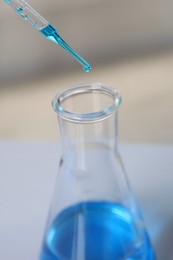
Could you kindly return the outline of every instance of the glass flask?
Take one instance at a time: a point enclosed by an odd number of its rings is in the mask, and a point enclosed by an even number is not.
[[[116,90],[111,87],[98,83],[91,83],[87,84],[80,84],[64,91],[53,99],[53,107],[58,117],[61,139],[61,146],[62,153],[59,165],[58,176],[48,218],[41,252],[40,256],[40,260],[151,260],[155,259],[153,250],[137,203],[132,191],[129,185],[117,146],[117,115],[118,109],[121,103],[121,97]]]

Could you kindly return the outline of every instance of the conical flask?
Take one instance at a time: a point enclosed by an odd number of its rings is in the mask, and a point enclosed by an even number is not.
[[[99,83],[93,83],[78,85],[64,91],[53,99],[53,107],[58,116],[61,139],[61,146],[62,153],[59,165],[58,176],[48,218],[41,252],[40,256],[40,260],[151,260],[155,259],[152,247],[137,203],[132,191],[129,186],[124,169],[117,147],[117,114],[119,106],[121,103],[121,97],[116,90],[112,88]]]

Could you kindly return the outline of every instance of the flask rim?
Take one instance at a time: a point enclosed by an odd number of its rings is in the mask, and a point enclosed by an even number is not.
[[[68,121],[72,121],[77,123],[81,122],[86,123],[91,123],[93,122],[102,120],[110,116],[117,111],[122,101],[121,95],[119,94],[117,90],[110,86],[106,85],[102,83],[80,83],[82,84],[78,84],[71,86],[73,87],[68,88],[57,94],[53,100],[52,101],[52,106],[54,110],[58,115],[60,117]],[[101,110],[96,112],[84,113],[78,113],[69,111],[63,108],[63,104],[62,106],[63,101],[75,95],[81,94],[85,94],[86,93],[101,93],[107,95],[112,98],[112,104],[105,108]]]

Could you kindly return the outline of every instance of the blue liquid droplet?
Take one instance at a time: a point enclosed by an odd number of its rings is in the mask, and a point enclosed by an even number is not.
[[[83,69],[85,72],[89,72],[91,70],[91,66],[89,65],[85,65],[83,68]]]

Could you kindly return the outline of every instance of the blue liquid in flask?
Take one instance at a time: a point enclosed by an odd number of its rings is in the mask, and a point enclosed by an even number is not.
[[[90,64],[86,61],[77,53],[64,41],[58,33],[56,29],[50,24],[48,25],[39,31],[46,37],[46,38],[54,42],[59,45],[63,48],[70,54],[80,63],[81,63],[85,72],[89,72],[91,69],[91,68]]]
[[[144,229],[141,233],[139,242],[139,234],[132,216],[125,208],[118,204],[106,202],[87,202],[83,203],[80,203],[74,206],[67,208],[58,215],[53,222],[45,238],[41,254],[40,260],[155,260],[154,254],[149,241],[147,234]]]

